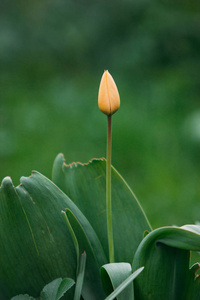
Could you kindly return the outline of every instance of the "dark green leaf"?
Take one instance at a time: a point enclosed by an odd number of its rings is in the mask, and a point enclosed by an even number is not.
[[[189,270],[189,266],[190,250],[196,251],[200,251],[200,226],[190,225],[179,227],[165,227],[157,229],[148,234],[141,243],[136,252],[133,263],[133,269],[136,270],[139,266],[144,265],[145,269],[141,276],[136,279],[134,283],[135,289],[135,296],[137,300],[148,300],[152,299],[157,300],[161,299],[188,300],[193,300],[200,299],[199,278],[196,278],[195,274],[196,266]]]
[[[97,257],[96,256],[96,251],[94,246],[89,239],[86,233],[87,232],[86,228],[87,227],[83,228],[80,223],[74,215],[68,208],[66,211],[67,216],[76,236],[79,244],[79,248],[80,248],[79,252],[82,253],[85,251],[87,255],[87,259],[85,271],[84,282],[82,292],[84,299],[89,300],[99,300],[103,299],[105,295],[103,289],[101,282],[100,273],[100,268]]]
[[[53,180],[74,202],[88,219],[98,236],[105,250],[108,258],[107,228],[106,225],[105,184],[106,180],[106,163],[105,159],[94,159],[87,164],[75,163],[68,165],[65,164],[63,155],[59,154],[55,160],[53,168]],[[133,193],[127,184],[117,171],[112,166],[112,196],[113,218],[113,224],[115,251],[115,258],[117,262],[122,261],[132,263],[133,256],[137,248],[143,237],[144,230],[150,230],[150,226],[141,207]]]
[[[61,277],[69,277],[75,279],[76,275],[77,259],[71,235],[61,215],[61,209],[70,208],[79,220],[82,227],[86,227],[90,241],[98,251],[96,251],[99,266],[107,262],[99,241],[94,231],[87,220],[73,202],[56,186],[49,180],[37,172],[33,172],[32,176],[25,178],[21,178],[21,185],[16,188],[14,187],[10,178],[5,178],[0,189],[0,261],[0,288],[1,300],[7,300],[18,294],[28,293],[37,297],[44,286],[56,278]],[[72,299],[70,294],[67,299]]]
[[[79,263],[80,256],[79,253],[80,253],[78,241],[74,232],[73,228],[72,228],[68,218],[65,212],[66,211],[61,211],[62,214],[66,224],[68,228],[72,238],[76,252],[77,258],[77,273],[78,275]]]

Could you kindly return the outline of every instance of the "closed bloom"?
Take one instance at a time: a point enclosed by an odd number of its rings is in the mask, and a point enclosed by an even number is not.
[[[108,71],[106,70],[103,75],[101,79],[99,90],[98,99],[98,104],[99,108],[103,113],[107,115],[111,115],[113,114],[119,109],[120,105],[120,99],[117,87],[112,77]]]

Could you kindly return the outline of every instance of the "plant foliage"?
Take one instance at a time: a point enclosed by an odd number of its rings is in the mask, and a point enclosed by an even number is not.
[[[196,264],[189,269],[190,250],[195,251],[200,251],[200,227],[196,225],[189,225],[178,228],[174,226],[159,228],[152,231],[148,221],[138,201],[127,184],[117,171],[112,166],[112,186],[114,239],[116,263],[108,264],[108,246],[106,236],[105,195],[105,175],[106,159],[95,159],[86,164],[76,163],[66,165],[63,155],[59,154],[55,160],[53,168],[53,179],[54,183],[38,172],[33,172],[30,177],[22,177],[19,186],[15,188],[10,178],[6,177],[2,182],[0,190],[0,290],[1,300],[8,300],[31,300],[38,296],[42,300],[57,300],[61,298],[78,300],[83,299],[108,299],[134,299],[138,300],[155,299],[180,299],[187,300],[200,298],[200,284],[197,272],[200,264]],[[143,238],[145,230],[148,234]],[[80,255],[85,250],[86,254]]]

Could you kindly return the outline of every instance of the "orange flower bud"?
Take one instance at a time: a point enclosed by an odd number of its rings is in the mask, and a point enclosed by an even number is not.
[[[103,75],[101,79],[99,90],[98,99],[98,104],[99,108],[103,113],[107,115],[111,115],[113,114],[119,109],[120,105],[120,99],[117,87],[112,77],[108,71],[106,70]]]

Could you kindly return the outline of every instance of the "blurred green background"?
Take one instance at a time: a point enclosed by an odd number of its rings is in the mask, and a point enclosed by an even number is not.
[[[200,2],[191,0],[157,1],[143,0],[83,1],[63,0],[7,1],[1,0],[0,9],[0,177],[11,176],[15,185],[19,185],[19,179],[22,175],[29,176],[32,170],[36,170],[51,178],[51,171],[54,158],[58,153],[63,152],[68,163],[74,161],[86,162],[92,158],[105,156],[106,142],[106,117],[98,110],[97,101],[99,83],[104,70],[108,69],[114,78],[121,96],[121,108],[113,117],[113,164],[126,180],[139,199],[153,227],[165,225],[180,225],[200,221],[200,107],[199,103],[200,91]]]

